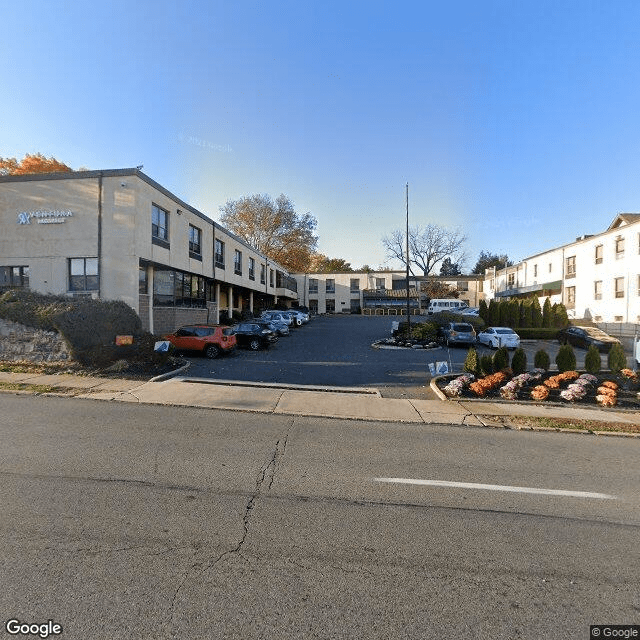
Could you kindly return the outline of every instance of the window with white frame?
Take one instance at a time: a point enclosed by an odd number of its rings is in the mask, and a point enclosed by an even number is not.
[[[242,252],[238,250],[235,250],[234,255],[234,273],[237,275],[242,275]]]
[[[615,241],[615,247],[616,259],[620,259],[624,256],[625,248],[625,238],[621,236],[618,236]]]
[[[269,285],[272,289],[274,286],[274,271],[273,269],[269,269]]]
[[[351,278],[350,281],[350,293],[355,294],[359,294],[360,288],[360,279],[358,278]]]
[[[249,258],[249,260],[248,275],[250,280],[255,280],[255,259],[253,258]]]
[[[513,288],[515,284],[515,274],[513,273],[509,273],[507,277],[507,285],[509,288]]]
[[[615,298],[624,298],[624,277],[619,277],[614,279],[614,284]]]
[[[318,279],[316,278],[309,278],[309,294],[311,295],[318,294]]]
[[[575,307],[575,303],[576,287],[574,286],[570,286],[572,287],[567,287],[566,292],[566,299],[567,307],[571,308]]]
[[[331,294],[335,293],[335,280],[333,279],[327,279],[325,282],[325,293],[327,294]]]
[[[538,276],[538,265],[536,264],[534,264],[533,269],[533,276],[536,277]]]
[[[266,284],[266,266],[265,264],[261,264],[260,279],[260,283],[262,284]]]
[[[85,258],[70,258],[68,262],[69,270],[69,291],[97,291],[99,287],[98,264],[98,257],[87,257]]]

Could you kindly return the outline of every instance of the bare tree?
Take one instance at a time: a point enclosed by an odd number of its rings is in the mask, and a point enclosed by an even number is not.
[[[415,275],[414,267],[422,271],[422,275],[430,275],[438,264],[447,258],[459,264],[467,258],[462,248],[467,239],[459,230],[449,230],[434,224],[429,224],[424,227],[419,226],[409,227],[409,270],[411,275]],[[388,257],[399,261],[406,267],[406,238],[405,233],[396,229],[391,235],[383,237],[382,241],[387,253]]]

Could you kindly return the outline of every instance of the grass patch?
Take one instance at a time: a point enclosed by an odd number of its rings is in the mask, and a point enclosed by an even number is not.
[[[588,431],[592,432],[597,431],[640,433],[640,425],[618,422],[607,422],[595,420],[581,420],[566,418],[524,417],[518,417],[514,416],[508,418],[509,423],[516,426],[542,427],[556,429],[573,429],[579,431]]]

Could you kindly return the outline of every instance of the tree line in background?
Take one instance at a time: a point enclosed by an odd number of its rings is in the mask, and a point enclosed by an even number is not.
[[[551,304],[550,298],[547,297],[542,308],[537,297],[522,299],[502,300],[492,299],[488,305],[484,300],[480,300],[479,315],[488,326],[507,326],[513,328],[553,328],[562,329],[569,324],[568,316],[564,304],[560,303]]]

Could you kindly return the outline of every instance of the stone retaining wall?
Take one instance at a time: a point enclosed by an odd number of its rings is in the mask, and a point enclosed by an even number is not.
[[[67,361],[71,359],[67,345],[58,333],[54,331],[44,331],[6,320],[0,319],[0,360],[13,361],[49,362],[54,361]]]

